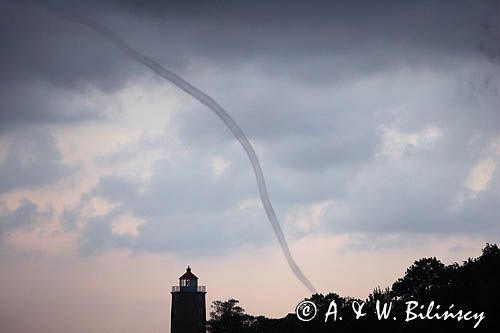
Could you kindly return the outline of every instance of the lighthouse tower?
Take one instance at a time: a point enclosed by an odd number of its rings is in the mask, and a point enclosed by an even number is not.
[[[205,286],[198,286],[198,278],[191,272],[191,268],[188,266],[185,273],[179,278],[179,286],[172,286],[171,327],[171,333],[206,333],[206,314],[205,297],[206,291]]]

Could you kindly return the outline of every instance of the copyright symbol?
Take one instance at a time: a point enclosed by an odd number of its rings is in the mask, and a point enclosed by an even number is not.
[[[310,321],[316,317],[317,311],[316,305],[313,302],[304,300],[297,305],[295,310],[297,318],[302,321],[306,322]]]

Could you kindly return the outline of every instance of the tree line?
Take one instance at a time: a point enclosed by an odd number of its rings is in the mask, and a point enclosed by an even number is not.
[[[326,294],[315,294],[304,300],[313,302],[317,309],[317,315],[310,321],[300,321],[295,313],[291,313],[283,318],[268,318],[264,316],[247,314],[236,299],[230,299],[226,301],[214,301],[211,307],[210,319],[206,322],[208,331],[214,333],[234,332],[253,333],[271,332],[276,333],[285,332],[289,333],[310,332],[356,332],[366,330],[375,330],[385,332],[421,332],[425,330],[432,332],[500,332],[500,250],[496,244],[486,244],[478,258],[470,258],[460,264],[456,263],[446,265],[434,257],[417,260],[407,269],[404,276],[393,283],[391,287],[382,289],[378,287],[364,300],[348,297],[343,297],[333,292]],[[426,318],[407,321],[409,304],[410,304]],[[383,304],[390,305],[390,315],[385,319],[379,318]],[[468,312],[470,317],[474,314],[484,313],[484,320],[466,318],[456,316],[457,312],[462,316]],[[353,301],[356,309],[362,304],[362,316],[356,319],[356,313],[353,309]],[[434,315],[445,311],[454,314],[446,319]],[[425,317],[430,303],[434,306],[431,313],[434,318]],[[333,311],[332,301],[335,301],[335,315],[338,320],[331,320]],[[474,329],[474,322],[481,321]],[[330,314],[325,324],[326,313]]]

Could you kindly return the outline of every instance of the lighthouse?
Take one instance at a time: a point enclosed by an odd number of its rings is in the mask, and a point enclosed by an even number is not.
[[[198,278],[191,272],[191,268],[188,266],[185,273],[179,278],[179,286],[172,286],[171,327],[171,333],[206,333],[206,313],[205,298],[206,290],[205,286],[198,286]]]

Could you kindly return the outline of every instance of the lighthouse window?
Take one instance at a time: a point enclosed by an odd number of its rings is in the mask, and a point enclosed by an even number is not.
[[[180,286],[182,287],[186,287],[190,285],[190,280],[186,279],[181,279],[180,282]]]

